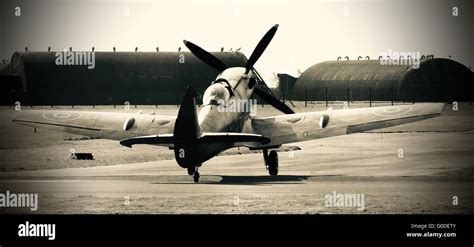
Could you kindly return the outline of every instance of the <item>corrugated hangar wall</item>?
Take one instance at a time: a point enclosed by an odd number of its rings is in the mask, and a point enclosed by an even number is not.
[[[415,69],[408,65],[382,65],[379,60],[351,60],[329,61],[316,64],[304,71],[299,78],[292,79],[287,76],[280,76],[280,96],[295,100],[349,100],[406,101],[470,101],[474,98],[472,72],[467,67],[450,59],[438,58],[421,60],[419,68]]]
[[[200,61],[191,52],[95,52],[95,69],[89,69],[85,66],[73,65],[56,65],[56,52],[15,52],[12,57],[11,62],[5,66],[0,74],[0,82],[2,86],[2,105],[10,105],[17,100],[25,104],[30,105],[86,105],[115,104],[120,105],[127,101],[131,104],[179,104],[185,89],[188,85],[193,85],[201,95],[219,72]],[[213,54],[229,66],[244,66],[248,59],[240,52],[214,52]]]

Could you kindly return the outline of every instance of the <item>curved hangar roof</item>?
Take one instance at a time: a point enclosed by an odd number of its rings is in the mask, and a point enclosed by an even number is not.
[[[325,100],[325,92],[328,87],[328,99],[333,100],[346,100],[348,93],[351,100],[369,100],[370,96],[375,100],[403,100],[426,101],[448,101],[452,100],[463,101],[470,101],[469,91],[472,92],[472,73],[466,66],[449,59],[435,58],[422,60],[417,70],[408,65],[382,65],[379,60],[359,60],[329,61],[316,64],[305,70],[297,80],[293,89],[289,95],[296,100],[304,100],[306,91],[306,99],[311,100]]]
[[[189,85],[194,86],[198,92],[202,93],[219,72],[205,64],[189,52],[95,52],[95,67],[89,70],[87,65],[79,66],[72,66],[56,65],[56,52],[15,52],[8,67],[3,69],[9,74],[19,76],[23,93],[23,100],[31,104],[40,105],[82,104],[86,105],[99,104],[123,104],[125,100],[133,104],[176,104],[180,102],[185,89]],[[212,54],[229,66],[244,66],[248,59],[240,52],[213,52]]]

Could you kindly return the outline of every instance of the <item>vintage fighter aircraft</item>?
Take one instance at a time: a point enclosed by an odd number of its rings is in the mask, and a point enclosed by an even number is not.
[[[355,133],[413,122],[441,115],[444,104],[427,103],[423,104],[336,110],[302,113],[294,113],[292,109],[259,87],[253,67],[268,45],[276,32],[278,25],[274,25],[262,38],[248,60],[245,67],[237,67],[229,68],[214,56],[191,42],[183,41],[193,54],[206,63],[221,72],[204,93],[202,109],[197,114],[195,101],[196,93],[192,87],[188,87],[182,100],[177,117],[160,115],[78,111],[50,110],[21,110],[14,117],[14,123],[92,137],[119,140],[122,145],[129,147],[139,144],[162,145],[174,150],[176,162],[183,168],[187,168],[188,174],[193,176],[195,182],[199,181],[198,169],[203,163],[226,149],[241,146],[263,150],[263,158],[270,175],[278,175],[278,154],[274,149],[284,144]],[[248,100],[252,98],[253,93],[286,114],[269,117],[252,116],[249,111],[222,111],[236,100]]]

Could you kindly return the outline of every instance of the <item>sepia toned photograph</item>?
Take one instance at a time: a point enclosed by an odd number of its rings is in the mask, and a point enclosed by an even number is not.
[[[34,216],[68,217],[75,215],[198,215],[202,216],[255,215],[337,216],[362,217],[377,215],[470,217],[474,211],[474,153],[473,2],[466,0],[355,0],[351,1],[287,0],[205,0],[157,1],[69,0],[7,0],[0,3],[0,204],[0,217],[9,217],[16,239],[58,239],[60,230],[53,220]],[[458,239],[465,237],[455,220],[412,220],[396,235],[403,239]]]

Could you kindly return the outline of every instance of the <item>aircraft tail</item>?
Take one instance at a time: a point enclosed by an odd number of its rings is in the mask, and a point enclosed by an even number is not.
[[[198,164],[193,164],[198,156],[198,139],[201,134],[200,126],[199,125],[197,115],[195,98],[197,94],[195,90],[191,85],[186,90],[186,91],[181,104],[175,124],[173,135],[175,159],[180,166],[185,167],[194,166]]]
[[[200,127],[198,121],[197,115],[195,98],[197,95],[197,93],[193,87],[189,86],[186,90],[185,94],[182,100],[175,124],[173,135],[176,143],[185,143],[194,142],[198,139],[201,134]]]

